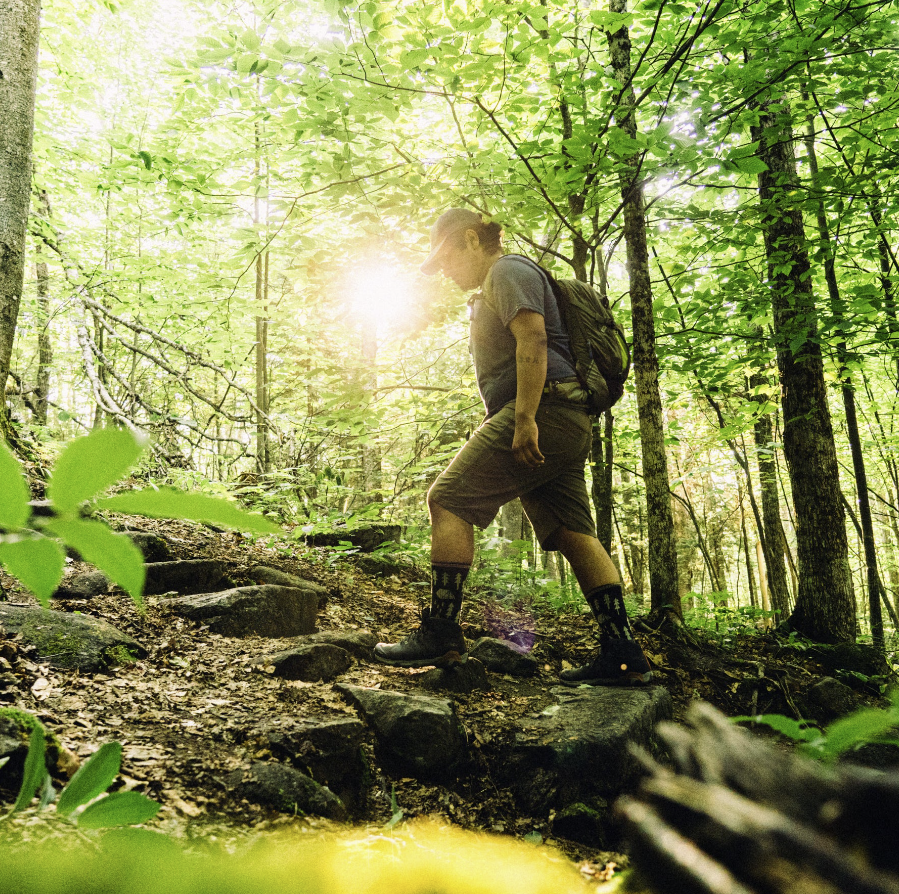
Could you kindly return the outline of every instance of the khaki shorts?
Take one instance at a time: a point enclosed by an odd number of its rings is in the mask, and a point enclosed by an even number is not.
[[[509,403],[477,429],[430,489],[428,499],[473,525],[486,529],[503,505],[519,496],[542,549],[555,550],[554,537],[561,526],[578,533],[596,536],[585,479],[584,466],[589,455],[592,441],[591,420],[585,409],[585,395],[577,385],[556,385],[546,390],[536,415],[539,448],[546,461],[539,469],[531,469],[518,463],[511,454],[515,425],[515,401]]]

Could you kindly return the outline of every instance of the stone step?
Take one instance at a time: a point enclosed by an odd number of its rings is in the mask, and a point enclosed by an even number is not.
[[[311,590],[270,585],[233,588],[218,592],[173,597],[159,600],[158,604],[181,616],[206,625],[212,632],[233,637],[243,637],[253,635],[276,638],[297,636],[314,632],[318,606],[318,595]]]
[[[262,657],[257,663],[266,667],[273,667],[275,676],[290,680],[299,680],[307,682],[329,681],[343,673],[352,665],[353,659],[349,652],[335,645],[323,642],[297,646],[275,654]]]
[[[335,690],[343,694],[362,714],[366,722],[376,735],[378,757],[385,766],[403,774],[424,780],[439,780],[451,777],[464,767],[469,758],[464,730],[457,716],[454,704],[446,699],[361,687],[348,684],[335,684]]]
[[[619,795],[633,788],[644,770],[630,749],[635,745],[652,754],[656,753],[655,725],[672,716],[672,700],[667,690],[658,686],[636,688],[583,686],[575,689],[555,686],[551,691],[556,701],[538,715],[522,721],[516,733],[512,751],[496,757],[494,771],[499,779],[510,785],[520,808],[536,816],[553,808],[560,817],[564,812],[572,827],[565,833],[594,845],[602,830],[595,823],[608,820],[608,806]],[[577,834],[579,825],[593,832]]]
[[[127,660],[148,655],[146,649],[137,641],[108,623],[88,615],[68,613],[40,608],[13,606],[0,603],[0,625],[12,636],[18,635],[22,642],[34,646],[38,652],[37,661],[57,667],[89,673],[99,672]]]
[[[173,591],[185,595],[209,593],[221,585],[225,578],[225,569],[222,561],[211,559],[193,559],[164,562],[154,562],[146,564],[146,582],[144,591],[146,595],[157,595]]]

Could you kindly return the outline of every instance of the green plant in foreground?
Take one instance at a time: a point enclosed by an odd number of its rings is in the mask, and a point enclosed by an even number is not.
[[[140,605],[145,579],[143,556],[128,536],[114,532],[102,522],[82,517],[85,506],[90,500],[90,508],[158,518],[174,518],[211,523],[259,534],[280,534],[280,529],[262,516],[244,512],[228,500],[197,494],[188,494],[169,488],[151,488],[103,497],[98,496],[122,478],[136,463],[147,443],[128,430],[111,427],[97,430],[68,444],[56,462],[46,492],[52,505],[53,517],[32,517],[28,484],[15,457],[0,439],[0,563],[46,605],[62,578],[65,559],[62,543],[77,550],[84,560],[98,567]]]
[[[833,762],[841,755],[867,744],[887,744],[899,746],[899,689],[894,689],[889,694],[890,706],[884,709],[876,708],[863,708],[833,722],[823,730],[811,723],[777,714],[734,717],[733,722],[752,722],[765,725],[798,744],[798,749],[805,754],[826,762]]]
[[[121,762],[121,744],[117,742],[103,744],[79,769],[60,793],[56,805],[56,814],[72,818],[79,829],[102,829],[143,823],[155,816],[162,805],[137,792],[115,792],[102,797],[119,773]],[[46,735],[42,725],[37,722],[32,731],[24,767],[21,787],[13,807],[7,817],[29,806],[37,793],[42,810],[54,801],[56,793],[45,763]]]

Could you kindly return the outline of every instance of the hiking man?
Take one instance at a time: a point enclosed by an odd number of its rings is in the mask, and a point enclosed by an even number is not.
[[[430,608],[423,609],[420,626],[398,644],[377,644],[373,656],[382,663],[417,668],[468,655],[458,618],[463,589],[474,555],[473,525],[486,529],[503,504],[519,497],[543,550],[559,550],[568,560],[599,626],[599,652],[589,664],[561,672],[565,684],[613,685],[649,682],[650,666],[630,629],[617,570],[596,536],[583,472],[593,438],[586,393],[579,384],[567,334],[549,279],[536,264],[518,255],[505,256],[501,244],[502,227],[467,209],[453,208],[441,215],[430,231],[431,252],[420,270],[429,276],[441,271],[464,291],[478,290],[471,300],[470,346],[478,385],[488,415],[430,489],[427,497],[432,526],[432,595]]]

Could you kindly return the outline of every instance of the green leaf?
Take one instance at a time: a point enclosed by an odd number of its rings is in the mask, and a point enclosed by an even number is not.
[[[130,431],[113,427],[96,430],[89,435],[75,440],[64,450],[56,464],[47,490],[49,497],[57,509],[66,512],[74,511],[84,501],[96,495],[121,478],[134,465],[144,447]]]
[[[36,723],[30,738],[29,749],[25,760],[22,784],[17,799],[10,813],[14,813],[28,806],[31,802],[38,788],[42,787],[47,773],[45,762],[45,734],[42,724]]]
[[[28,504],[30,496],[28,487],[18,462],[5,444],[0,439],[0,527],[8,529],[15,529],[24,526],[30,516],[30,508]]]
[[[741,172],[756,175],[768,170],[768,166],[762,159],[752,156],[747,157],[731,159],[735,167]]]
[[[96,829],[138,824],[145,822],[153,818],[161,808],[160,804],[137,792],[130,791],[113,793],[89,806],[78,818],[77,823],[80,828]]]
[[[65,558],[64,552],[55,541],[42,537],[31,537],[10,542],[0,543],[0,562],[8,572],[20,580],[46,607],[63,574]]]
[[[878,740],[883,734],[897,727],[897,719],[893,712],[872,708],[857,711],[830,724],[825,730],[826,740],[824,751],[828,757],[835,757],[862,744]]]
[[[120,494],[98,501],[98,508],[119,512],[161,518],[176,518],[217,524],[242,531],[251,531],[263,534],[281,534],[280,528],[260,515],[247,513],[228,500],[195,494],[189,494],[170,488],[160,488]]]
[[[57,806],[57,813],[63,816],[69,815],[73,810],[105,792],[120,771],[122,747],[119,742],[110,742],[103,745],[81,766],[61,793]]]
[[[115,533],[101,522],[71,519],[55,519],[46,526],[46,530],[61,538],[66,544],[75,548],[85,560],[99,568],[113,581],[127,591],[136,602],[140,605],[146,574],[143,555],[127,535]]]

